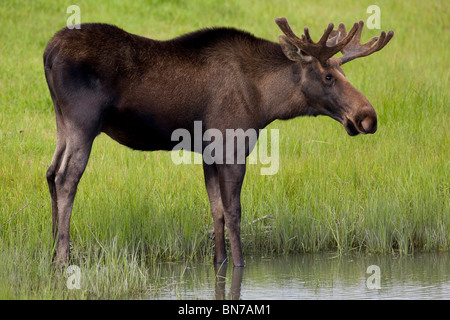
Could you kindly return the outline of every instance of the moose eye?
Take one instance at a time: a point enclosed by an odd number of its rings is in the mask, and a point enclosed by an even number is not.
[[[331,74],[327,74],[325,78],[327,81],[333,80],[332,79],[332,75]]]

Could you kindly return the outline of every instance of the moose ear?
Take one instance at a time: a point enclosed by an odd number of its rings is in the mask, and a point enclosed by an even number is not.
[[[300,59],[300,49],[295,46],[285,35],[280,35],[279,38],[280,45],[282,49],[283,52],[287,58],[293,61],[299,61]]]
[[[288,59],[295,62],[301,61],[306,63],[312,61],[312,57],[305,53],[293,43],[284,35],[280,35],[279,38],[280,45],[283,52]]]

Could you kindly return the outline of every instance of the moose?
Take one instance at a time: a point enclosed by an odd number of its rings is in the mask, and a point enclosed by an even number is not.
[[[289,119],[299,116],[311,116],[326,115],[340,122],[350,136],[375,133],[377,129],[377,116],[368,99],[350,84],[341,68],[342,65],[356,58],[367,56],[382,49],[393,36],[393,31],[383,32],[363,45],[360,41],[364,22],[355,23],[348,33],[342,22],[335,30],[333,23],[329,24],[318,42],[312,40],[307,27],[300,38],[293,32],[286,18],[277,18],[275,22],[284,34],[279,36],[279,43],[271,42],[233,28],[215,28],[199,30],[167,41],[159,41],[131,34],[115,26],[98,23],[81,24],[80,29],[65,28],[56,33],[46,46],[43,58],[46,79],[55,110],[57,130],[56,149],[46,175],[51,196],[52,218],[52,231],[55,243],[53,264],[65,267],[69,260],[69,232],[72,209],[78,185],[87,164],[94,140],[102,131],[121,144],[141,151],[172,150],[177,142],[171,140],[171,133],[179,127],[192,132],[195,121],[201,121],[203,132],[211,127],[225,133],[225,129],[260,130],[276,119]],[[246,169],[246,163],[203,163],[204,178],[214,225],[214,264],[220,264],[227,261],[224,227],[227,226],[234,267],[244,267],[240,235],[241,209],[240,195]],[[250,154],[252,146],[246,143],[245,156]],[[203,141],[199,153],[211,142]],[[332,57],[340,51],[342,57]]]

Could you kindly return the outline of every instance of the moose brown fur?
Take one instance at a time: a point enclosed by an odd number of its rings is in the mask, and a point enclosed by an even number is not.
[[[102,131],[120,143],[136,150],[171,150],[177,142],[170,139],[174,129],[183,128],[192,132],[195,121],[202,121],[203,131],[213,127],[223,132],[227,129],[262,129],[276,119],[288,119],[304,115],[326,115],[342,123],[349,135],[375,132],[377,128],[377,115],[368,100],[347,81],[340,66],[352,59],[370,54],[383,48],[393,35],[392,31],[374,38],[364,45],[359,44],[363,23],[355,24],[348,34],[342,23],[336,31],[331,23],[318,43],[312,42],[307,27],[301,39],[293,33],[285,18],[275,19],[283,33],[279,44],[257,38],[248,33],[229,28],[217,28],[198,31],[167,41],[157,41],[128,33],[117,27],[104,24],[82,24],[80,29],[63,28],[49,42],[44,53],[45,74],[56,114],[57,132],[56,148],[47,176],[52,202],[53,235],[56,241],[54,264],[65,265],[69,258],[69,231],[72,208],[78,184],[87,164],[94,138]],[[240,195],[246,168],[245,164],[204,164],[204,177],[214,222],[215,238],[215,263],[223,263],[227,257],[225,245],[224,226],[228,228],[234,266],[244,266],[240,237],[241,204]],[[344,54],[341,58],[332,58],[339,50]],[[200,153],[208,144],[203,141],[202,150],[192,150]],[[247,145],[245,151],[247,156],[252,149]]]

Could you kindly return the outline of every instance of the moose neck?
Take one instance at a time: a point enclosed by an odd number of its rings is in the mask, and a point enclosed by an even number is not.
[[[262,96],[262,105],[263,111],[267,116],[267,123],[266,125],[275,120],[286,120],[308,114],[308,104],[301,90],[302,82],[304,80],[303,69],[298,65],[291,62],[286,58],[286,64],[278,70],[267,74],[263,82],[261,90]]]
[[[300,65],[293,62],[284,55],[279,44],[268,41],[263,43],[264,47],[259,50],[252,55],[251,63],[247,64],[248,70],[252,76],[257,86],[260,93],[260,111],[262,115],[263,125],[267,125],[275,120],[285,120],[294,118],[298,116],[306,115],[308,110],[308,104],[301,90],[302,82],[304,79],[303,70]]]

